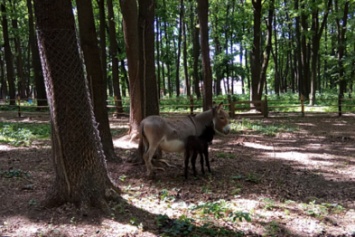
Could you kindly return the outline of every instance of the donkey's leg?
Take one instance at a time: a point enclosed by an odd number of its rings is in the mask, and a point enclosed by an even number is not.
[[[196,166],[195,165],[198,153],[196,152],[198,151],[193,151],[192,160],[191,161],[193,169],[193,173],[196,178],[197,171],[196,173]]]
[[[154,168],[152,164],[152,159],[155,153],[157,147],[149,146],[148,150],[144,153],[143,158],[144,159],[147,170],[147,176],[151,178],[153,178],[154,174]]]
[[[185,170],[184,171],[185,179],[187,179],[188,175],[188,166],[190,155],[190,154],[189,150],[186,150],[185,155],[185,159],[184,163],[185,167],[184,166]]]

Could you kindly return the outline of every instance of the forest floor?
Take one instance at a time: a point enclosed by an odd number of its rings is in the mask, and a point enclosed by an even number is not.
[[[123,159],[122,163],[108,162],[107,166],[111,177],[122,189],[122,201],[118,203],[110,202],[111,214],[103,214],[96,210],[82,212],[69,204],[53,209],[40,209],[40,204],[54,177],[54,171],[51,164],[51,156],[50,141],[34,141],[30,147],[13,147],[6,145],[0,145],[0,236],[197,236],[355,236],[355,116],[349,115],[344,117],[327,116],[254,118],[267,125],[282,124],[293,129],[288,132],[280,132],[273,136],[261,135],[252,131],[237,131],[225,137],[217,136],[210,148],[212,174],[202,175],[198,165],[198,174],[195,179],[190,172],[188,181],[183,178],[183,159],[181,154],[163,154],[176,167],[167,167],[165,171],[159,171],[155,180],[147,180],[145,166],[128,163],[127,159],[135,153],[136,146],[128,144],[122,137],[127,127],[127,119],[111,119],[111,127],[122,132],[113,136],[117,155]],[[39,122],[35,119],[30,120],[25,118],[19,122]]]

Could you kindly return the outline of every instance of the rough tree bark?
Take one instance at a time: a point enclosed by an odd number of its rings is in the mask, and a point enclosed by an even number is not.
[[[107,205],[105,199],[110,190],[115,190],[114,194],[119,192],[108,176],[105,159],[92,107],[87,84],[84,77],[83,65],[80,58],[75,29],[75,23],[70,0],[35,0],[34,3],[37,26],[37,35],[42,67],[45,79],[46,90],[50,108],[52,135],[53,163],[56,175],[54,182],[48,191],[45,205],[49,207],[58,206],[68,202],[73,203],[78,206],[82,204],[96,206],[106,209]]]

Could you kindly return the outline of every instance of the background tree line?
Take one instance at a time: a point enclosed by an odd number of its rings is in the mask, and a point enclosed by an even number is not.
[[[183,93],[203,98],[203,106],[206,110],[212,103],[212,93],[220,94],[223,86],[228,93],[233,93],[233,82],[240,80],[244,86],[244,94],[248,89],[252,100],[260,99],[263,94],[272,92],[278,94],[291,90],[311,99],[311,103],[315,102],[316,91],[337,87],[341,96],[351,87],[354,74],[354,43],[352,39],[354,6],[350,1],[296,0],[292,2],[272,0],[232,1],[213,1],[121,0],[117,3],[110,0],[78,0],[74,1],[34,0],[34,15],[31,0],[23,1],[2,0],[1,5],[3,46],[1,56],[1,96],[9,96],[11,103],[15,103],[16,94],[23,99],[35,95],[39,102],[47,96],[51,117],[53,158],[56,178],[47,198],[48,206],[60,205],[68,201],[80,205],[82,201],[105,208],[105,200],[112,190],[119,195],[119,190],[107,174],[105,159],[121,160],[114,155],[106,108],[107,95],[114,96],[118,101],[117,110],[122,109],[121,98],[130,95],[130,117],[131,133],[137,130],[138,124],[143,117],[159,113],[158,96],[179,96]]]
[[[348,0],[295,0],[291,1],[277,0],[203,0],[195,1],[189,0],[171,1],[167,0],[129,1],[95,0],[87,11],[92,11],[94,22],[94,31],[99,47],[100,62],[85,66],[87,70],[101,71],[105,88],[104,93],[117,99],[117,111],[121,108],[121,99],[131,93],[137,104],[145,102],[137,119],[159,112],[156,96],[170,96],[193,95],[199,98],[206,96],[203,101],[211,101],[212,94],[219,95],[223,91],[234,93],[234,82],[239,81],[242,85],[242,93],[249,93],[252,100],[259,100],[264,93],[278,94],[291,91],[310,99],[311,105],[316,102],[316,94],[328,89],[336,89],[341,96],[352,91],[355,70],[354,17],[354,3]],[[25,98],[36,96],[38,105],[46,105],[46,98],[37,45],[31,0],[22,1],[2,0],[1,5],[2,19],[0,67],[1,98],[10,97],[10,103],[14,105],[16,95]],[[80,22],[80,1],[73,2],[73,9],[80,33],[84,30],[85,18]],[[83,36],[81,43],[83,51],[86,43],[87,36]],[[140,86],[129,86],[138,81]],[[94,68],[101,64],[102,71]],[[90,43],[86,47],[92,49]]]

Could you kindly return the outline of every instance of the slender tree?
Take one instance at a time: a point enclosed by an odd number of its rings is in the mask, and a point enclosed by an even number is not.
[[[128,66],[129,81],[130,93],[130,134],[134,135],[138,133],[138,128],[141,121],[143,117],[142,104],[142,86],[141,81],[139,75],[139,56],[138,25],[138,10],[136,1],[130,1],[120,0],[120,3],[123,20],[124,39],[125,41],[126,51]]]
[[[120,90],[119,75],[119,62],[117,52],[118,54],[118,44],[116,38],[116,31],[114,13],[112,0],[107,0],[108,17],[109,27],[109,34],[110,48],[111,64],[112,78],[115,101],[117,115],[123,112],[122,107],[122,99]]]
[[[88,81],[92,99],[95,117],[97,121],[104,152],[107,160],[122,160],[117,157],[114,151],[113,143],[109,123],[106,99],[107,101],[106,84],[103,75],[100,57],[100,53],[94,21],[92,5],[90,0],[76,0],[76,3],[78,11],[78,16],[80,39],[85,62]]]
[[[139,38],[139,72],[142,82],[143,102],[142,100],[143,110],[143,117],[146,117],[150,115],[158,115],[159,113],[158,90],[155,72],[155,66],[154,43],[154,19],[155,5],[154,0],[139,0],[138,32]]]
[[[261,20],[262,18],[262,0],[253,0],[252,2],[254,10],[254,32],[253,45],[251,55],[251,72],[252,76],[251,95],[251,101],[257,101],[261,100],[264,88],[266,81],[266,75],[271,49],[272,25],[273,15],[274,9],[274,0],[271,0],[268,13],[267,25],[266,40],[266,44],[265,49],[263,55],[262,42]]]
[[[197,98],[199,99],[201,98],[200,85],[199,87],[200,79],[199,60],[200,52],[199,35],[200,31],[198,27],[197,28],[197,23],[195,18],[194,1],[190,0],[190,22],[192,39],[193,55],[193,79],[194,91],[195,93]]]
[[[58,206],[68,202],[78,205],[85,204],[106,208],[106,203],[105,199],[112,189],[119,191],[110,180],[106,168],[105,158],[90,99],[88,87],[84,76],[83,65],[80,58],[71,1],[67,0],[60,1],[50,0],[35,0],[34,3],[37,26],[38,43],[50,109],[52,133],[53,164],[56,176],[53,184],[47,193],[46,206]]]
[[[347,28],[346,28],[348,20],[348,16],[350,0],[346,0],[344,6],[342,14],[342,17],[338,17],[336,18],[336,22],[338,34],[337,33],[338,53],[338,64],[339,86],[339,95],[342,99],[343,98],[346,91],[347,82],[345,76],[344,62],[343,61],[346,54],[346,38],[345,36]],[[335,8],[336,12],[341,12],[337,1],[335,1]]]
[[[319,23],[319,10],[315,0],[313,0],[312,5],[312,24],[311,28],[312,34],[311,61],[311,66],[310,89],[310,105],[314,105],[316,100],[317,78],[317,71],[319,59],[319,53],[321,37],[326,24],[330,8],[331,8],[332,0],[328,0],[328,2],[325,11],[322,15],[322,21],[323,22]]]
[[[37,104],[39,110],[44,109],[41,107],[45,107],[48,106],[45,88],[44,81],[38,48],[36,35],[34,31],[34,18],[32,0],[27,0],[28,15],[29,19],[28,18],[29,26],[29,41],[31,49],[31,55],[34,80],[35,84]]]
[[[9,34],[8,25],[7,13],[5,3],[5,1],[2,1],[1,3],[2,23],[1,21],[4,43],[4,51],[5,55],[6,69],[7,81],[9,89],[8,91],[10,100],[9,104],[11,105],[15,105],[16,96],[15,79],[13,61],[13,56],[11,51]]]
[[[209,44],[208,39],[209,41],[208,30],[208,0],[198,0],[198,14],[200,26],[200,37],[201,47],[202,61],[204,82],[203,99],[203,110],[208,110],[212,105],[212,73],[209,52],[210,54]]]
[[[175,73],[175,78],[176,96],[179,97],[180,95],[180,66],[181,48],[182,39],[183,27],[183,15],[184,17],[183,10],[184,12],[183,5],[183,0],[180,0],[179,18],[178,21],[178,33],[177,52],[176,64]]]

